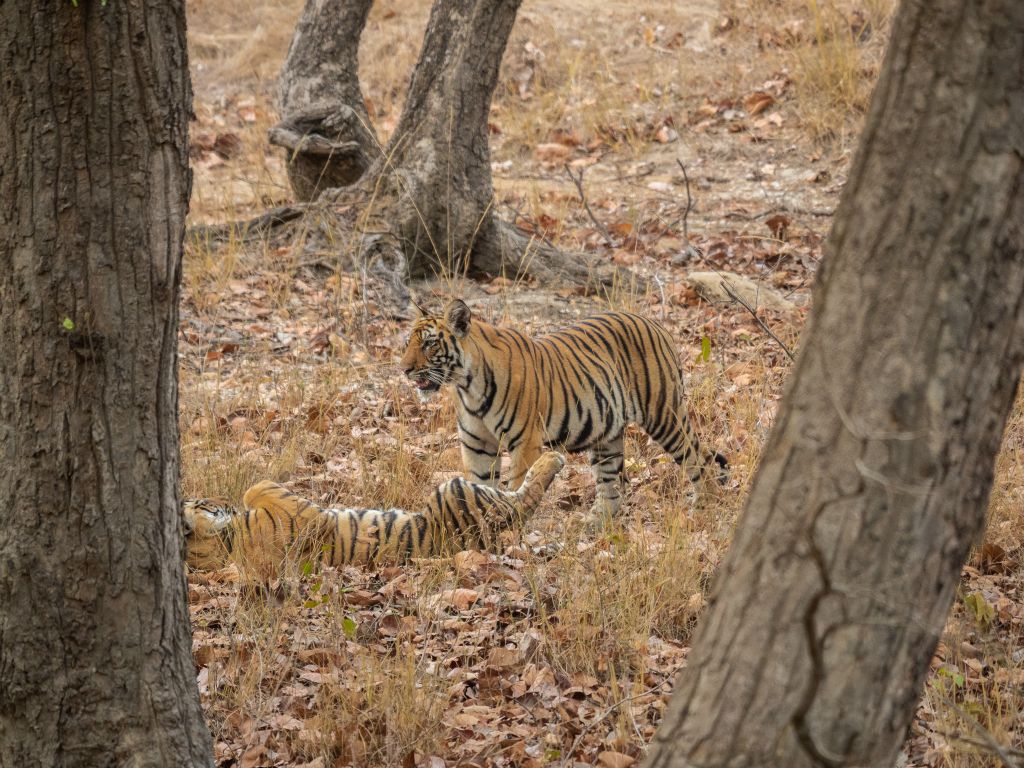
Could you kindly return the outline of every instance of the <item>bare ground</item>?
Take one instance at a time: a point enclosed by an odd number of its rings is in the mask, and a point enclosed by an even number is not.
[[[536,520],[500,559],[468,555],[401,568],[291,575],[285,598],[269,603],[238,588],[235,571],[190,575],[196,669],[220,765],[584,765],[625,766],[640,758],[658,722],[714,570],[724,551],[784,384],[789,358],[743,307],[702,299],[685,278],[694,270],[736,272],[792,301],[795,309],[757,311],[784,344],[797,348],[811,287],[887,31],[885,2],[843,3],[824,9],[795,0],[681,4],[526,0],[509,48],[491,119],[495,182],[501,214],[565,247],[582,249],[650,278],[642,292],[626,282],[599,296],[502,277],[481,283],[443,274],[412,289],[422,302],[461,294],[480,314],[537,331],[566,323],[597,307],[626,306],[651,314],[673,331],[687,369],[692,411],[704,437],[731,457],[735,474],[726,490],[697,498],[642,433],[631,433],[627,449],[630,490],[620,528],[595,539],[580,524],[594,491],[583,457],[573,457]],[[247,486],[262,478],[276,479],[323,502],[415,507],[430,486],[459,470],[452,406],[443,398],[421,405],[395,369],[406,322],[380,300],[375,277],[350,270],[343,236],[311,225],[265,241],[189,241],[180,339],[184,494],[239,499]],[[1018,404],[1000,457],[988,536],[969,565],[901,764],[905,766],[986,766],[1021,757],[1024,695],[1021,468],[1024,412]],[[195,90],[193,225],[244,219],[289,200],[281,159],[265,145],[265,129],[275,122],[272,85],[300,5],[193,0],[188,6]],[[382,137],[394,125],[429,5],[393,0],[375,6],[360,52],[367,102]],[[588,214],[564,166],[582,176]]]

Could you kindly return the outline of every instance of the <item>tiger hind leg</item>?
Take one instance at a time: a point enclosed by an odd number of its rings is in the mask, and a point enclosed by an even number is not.
[[[605,525],[618,514],[622,499],[621,490],[624,466],[624,440],[621,433],[617,438],[594,447],[590,454],[591,468],[596,484],[595,500],[588,517],[588,526]]]
[[[646,432],[684,469],[692,482],[699,484],[713,478],[723,485],[728,481],[728,460],[720,453],[707,450],[701,446],[686,411],[681,396],[677,394],[673,399],[677,405],[664,414],[660,423],[649,421],[643,425]]]

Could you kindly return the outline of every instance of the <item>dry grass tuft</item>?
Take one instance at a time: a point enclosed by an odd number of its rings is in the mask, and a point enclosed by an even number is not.
[[[888,26],[894,3],[878,0],[868,3],[820,3],[816,0],[806,0],[810,16],[810,32],[804,41],[794,49],[795,62],[794,76],[798,101],[797,108],[806,127],[813,137],[820,139],[846,136],[859,125],[859,118],[866,110],[888,38]]]

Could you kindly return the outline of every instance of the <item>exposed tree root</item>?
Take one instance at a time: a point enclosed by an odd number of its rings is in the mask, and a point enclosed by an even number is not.
[[[202,241],[220,241],[253,239],[267,235],[271,230],[302,217],[309,205],[302,203],[298,203],[274,208],[259,216],[245,220],[213,225],[198,225],[189,227],[186,233],[186,242]]]
[[[363,184],[356,187],[334,190],[319,201],[280,206],[252,219],[211,226],[201,225],[188,229],[188,241],[205,243],[272,240],[278,244],[301,242],[309,255],[324,254],[324,263],[337,263],[338,268],[370,277],[386,287],[387,304],[403,309],[410,297],[407,285],[410,279],[435,276],[503,276],[509,279],[535,280],[548,286],[565,286],[589,293],[609,289],[616,285],[636,284],[639,279],[634,273],[600,263],[592,254],[562,251],[547,240],[494,217],[481,229],[483,235],[473,245],[467,261],[461,254],[439,254],[435,243],[423,237],[421,223],[410,207]]]

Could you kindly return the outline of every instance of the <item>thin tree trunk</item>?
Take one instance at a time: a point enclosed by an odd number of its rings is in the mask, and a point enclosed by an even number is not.
[[[358,77],[358,46],[373,0],[307,0],[280,76],[280,105],[282,120],[269,131],[270,143],[286,148],[289,179],[297,198],[303,201],[314,200],[324,189],[347,186],[357,181],[378,153],[376,139],[365,104]]]
[[[831,238],[801,353],[712,600],[647,761],[648,766],[780,766],[891,766],[905,737],[967,555],[983,531],[994,460],[1024,360],[1024,8],[1019,1],[905,0]]]
[[[0,335],[6,347],[0,367],[0,441],[4,470],[0,475],[0,766],[211,766],[210,740],[200,708],[192,659],[178,500],[177,333],[182,240],[190,182],[187,160],[187,125],[191,96],[186,56],[184,3],[179,0],[107,2],[54,0],[39,4],[0,3],[0,293]]]

